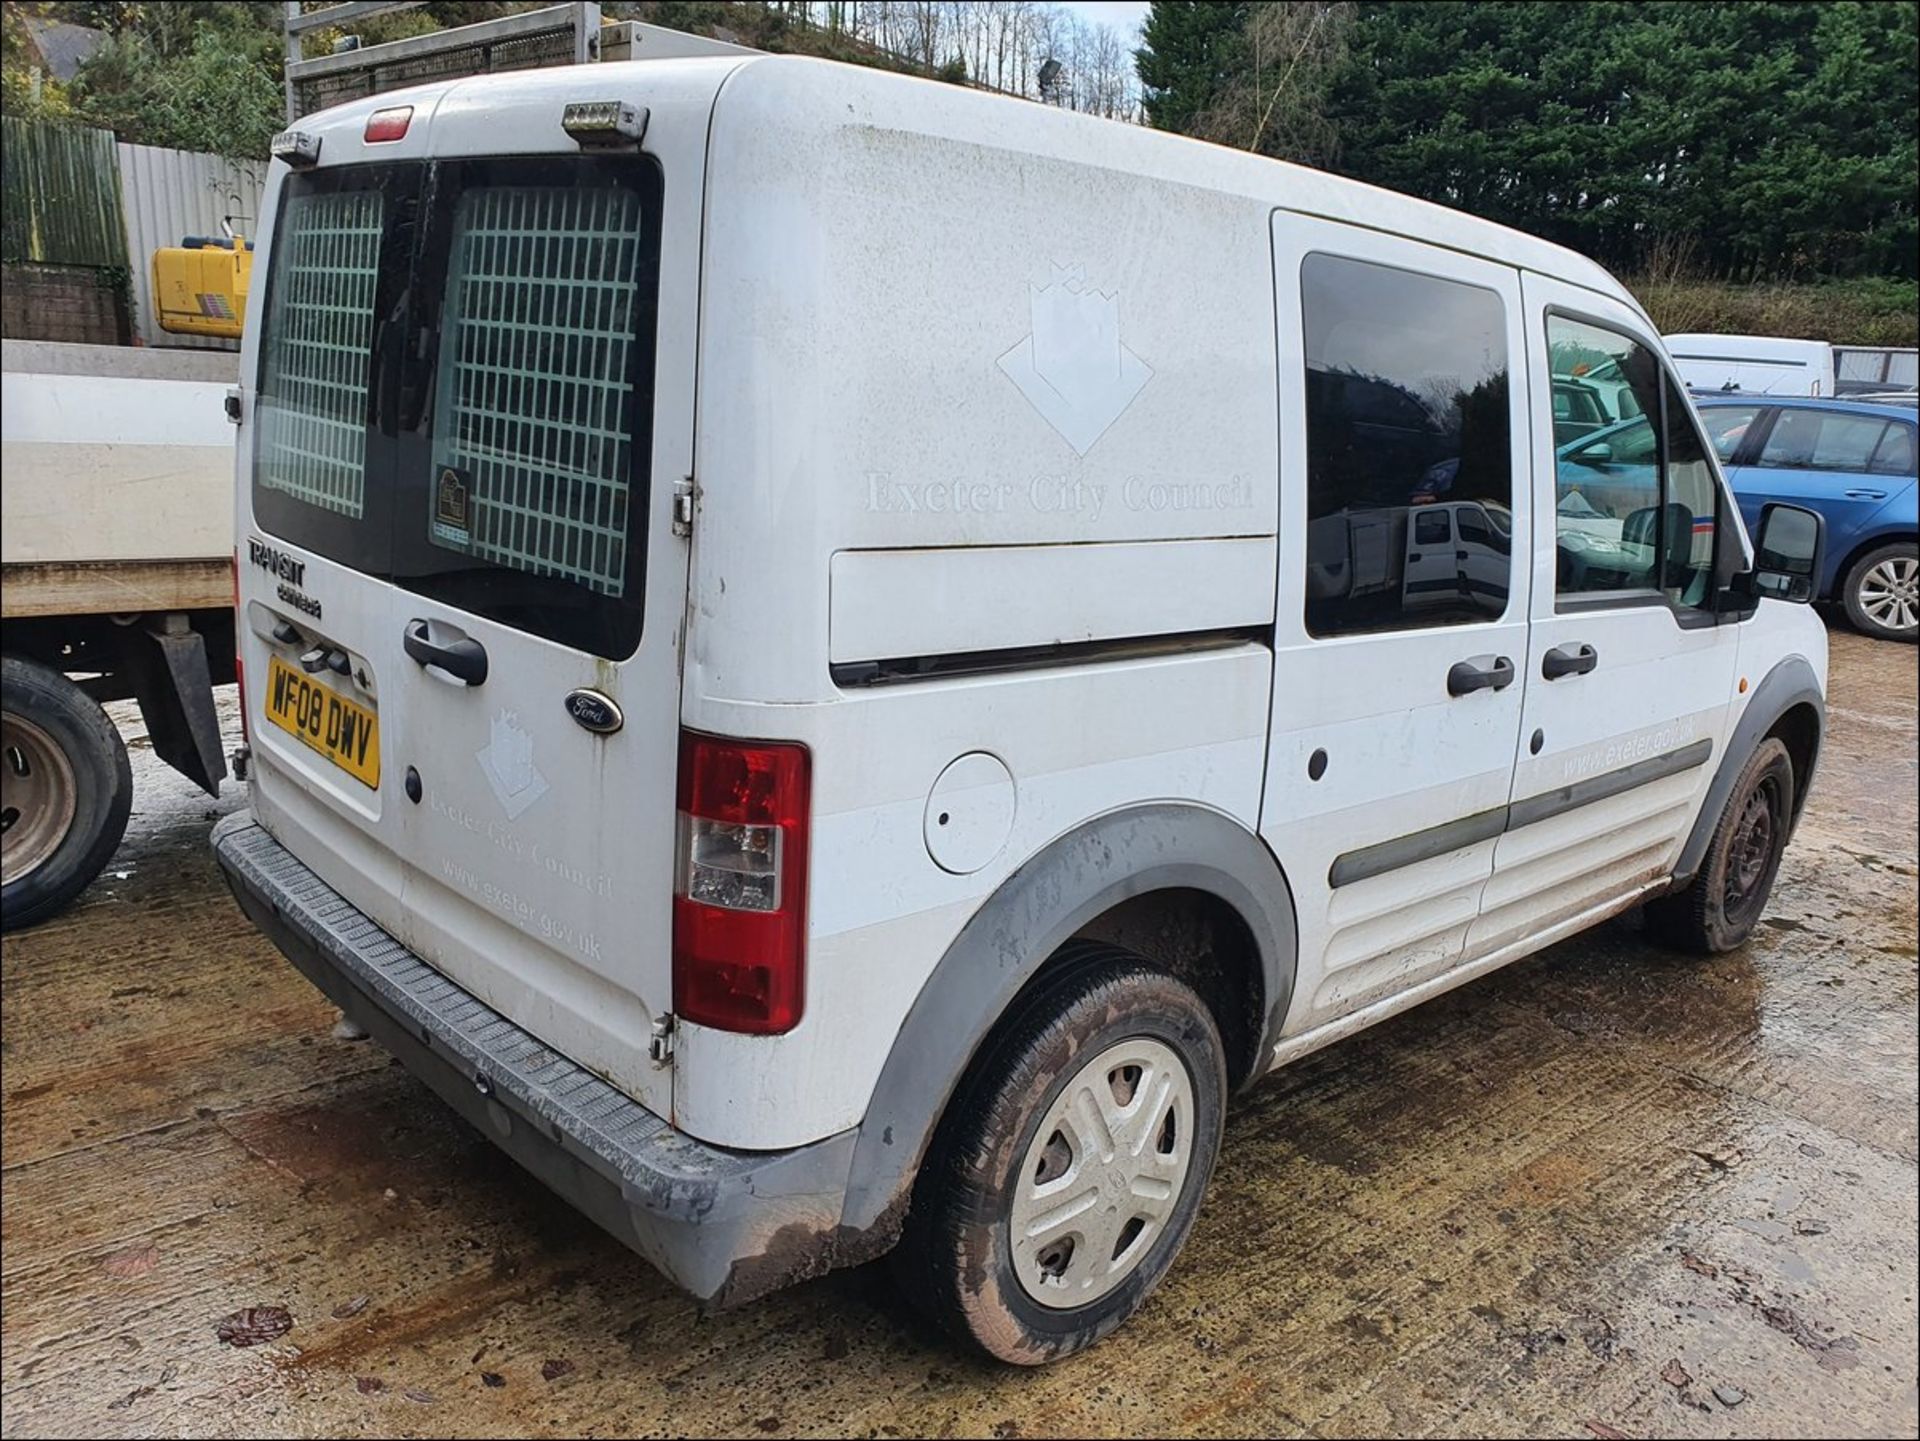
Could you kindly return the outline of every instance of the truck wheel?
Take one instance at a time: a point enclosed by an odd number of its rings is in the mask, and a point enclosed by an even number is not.
[[[43,920],[69,903],[102,869],[123,837],[131,806],[131,772],[124,743],[101,707],[61,673],[33,661],[0,657],[0,929],[14,930]]]
[[[1222,1042],[1209,1008],[1190,988],[1117,947],[1076,942],[1058,979],[1043,986],[984,1048],[954,1096],[920,1175],[894,1269],[905,1292],[959,1342],[1006,1362],[1032,1366],[1063,1358],[1094,1344],[1136,1312],[1172,1263],[1191,1229],[1220,1144],[1226,1087]]]
[[[1842,584],[1844,604],[1850,621],[1860,631],[1878,638],[1913,641],[1920,636],[1920,546],[1908,541],[1879,547],[1861,558],[1849,571]]]
[[[1790,757],[1782,741],[1770,736],[1756,749],[1733,788],[1713,834],[1699,872],[1685,888],[1652,901],[1644,908],[1649,933],[1665,944],[1701,955],[1733,950],[1747,940],[1762,914],[1781,860],[1794,813],[1795,777]]]

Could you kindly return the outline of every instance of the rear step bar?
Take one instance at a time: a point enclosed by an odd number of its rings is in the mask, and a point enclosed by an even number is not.
[[[712,1147],[687,1136],[599,1077],[558,1054],[425,963],[329,887],[273,838],[248,812],[220,821],[211,837],[215,855],[242,910],[331,1001],[523,1167],[695,1297],[720,1307],[739,1303],[830,1268],[857,1129],[785,1152],[739,1152]]]

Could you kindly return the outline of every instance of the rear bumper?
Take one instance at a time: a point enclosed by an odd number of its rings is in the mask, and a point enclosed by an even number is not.
[[[422,961],[336,893],[244,812],[224,819],[213,831],[212,848],[243,911],[330,1000],[512,1158],[684,1289],[715,1305],[735,1304],[859,1258],[865,1247],[845,1244],[839,1226],[857,1130],[789,1151],[745,1153],[710,1147],[681,1133],[596,1075],[559,1055]]]

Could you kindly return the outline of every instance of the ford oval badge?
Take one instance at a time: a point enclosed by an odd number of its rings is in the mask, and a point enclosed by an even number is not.
[[[582,727],[598,734],[610,734],[621,729],[624,723],[624,716],[619,706],[609,697],[595,690],[579,687],[565,697],[565,706],[570,716]]]

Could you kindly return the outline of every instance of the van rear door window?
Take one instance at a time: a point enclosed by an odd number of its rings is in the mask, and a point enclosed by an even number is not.
[[[270,252],[254,405],[254,510],[257,524],[274,535],[369,573],[384,574],[389,564],[391,445],[380,431],[376,390],[382,354],[400,334],[395,321],[404,308],[419,180],[418,165],[353,166],[289,176],[279,197]]]
[[[394,578],[412,590],[569,646],[619,660],[639,643],[644,570],[659,243],[660,175],[650,161],[561,159],[444,162],[434,185],[418,285],[418,345],[433,372],[417,377],[424,412],[402,422]]]
[[[613,660],[637,649],[642,620],[662,176],[649,158],[545,157],[341,167],[286,179],[272,245],[256,402],[255,519],[264,531],[457,608]]]
[[[286,202],[276,262],[280,267],[266,324],[268,338],[260,396],[260,444],[257,471],[261,485],[357,519],[364,513],[367,385],[384,200],[378,191],[347,190],[328,194],[294,194]]]
[[[433,438],[436,491],[428,536],[436,544],[534,573],[563,577],[617,598],[624,590],[633,398],[628,382],[639,292],[640,204],[631,191],[541,186],[470,188],[460,198],[453,237]],[[445,505],[440,487],[453,488]]]

